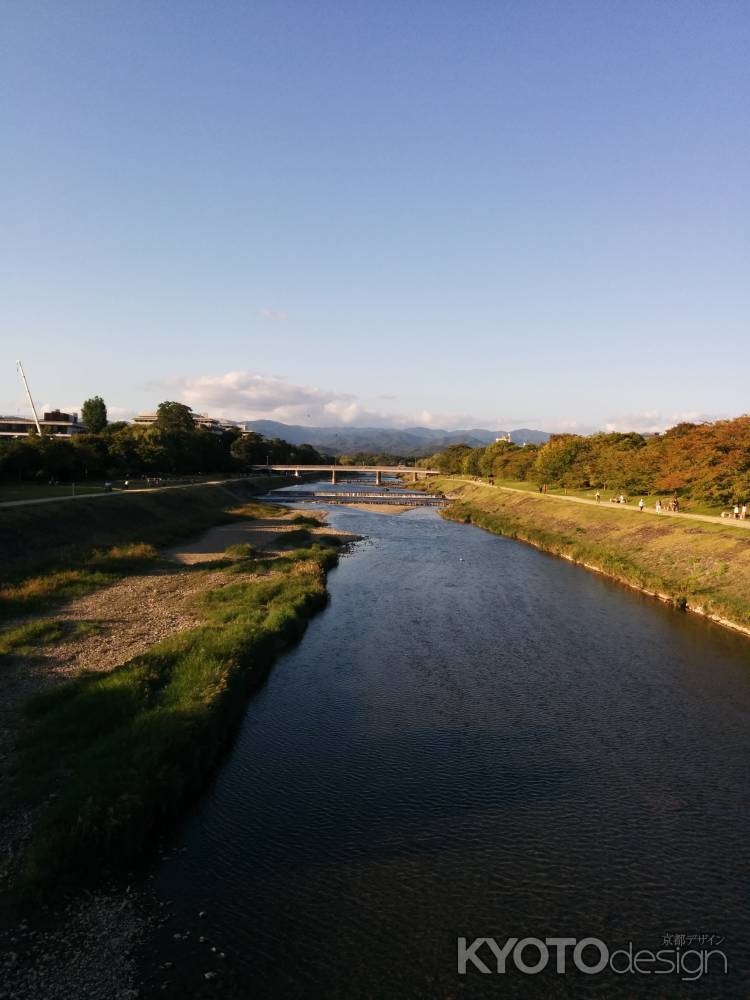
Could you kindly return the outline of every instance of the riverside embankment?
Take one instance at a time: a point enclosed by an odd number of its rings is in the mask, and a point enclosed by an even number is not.
[[[309,617],[326,603],[325,572],[336,562],[339,539],[326,531],[319,518],[303,518],[285,509],[241,500],[267,484],[246,482],[227,487],[201,487],[179,494],[159,493],[94,504],[109,516],[88,526],[76,523],[82,505],[60,505],[58,524],[52,525],[48,506],[32,510],[40,519],[39,530],[21,550],[6,532],[2,541],[15,568],[0,584],[0,661],[3,696],[0,717],[0,777],[2,781],[2,887],[6,901],[12,902],[13,890],[90,880],[93,861],[104,869],[131,865],[209,773],[244,709],[244,695],[262,680],[278,651],[300,636]],[[167,550],[150,544],[161,534],[163,542],[181,536],[196,539]],[[117,543],[111,548],[90,549],[81,540]]]
[[[238,502],[266,493],[269,489],[300,481],[291,477],[260,475],[205,484],[173,486],[113,494],[65,498],[0,506],[0,573],[3,582],[13,574],[60,561],[71,562],[94,548],[136,542],[163,546],[213,525],[232,501]]]
[[[750,634],[750,534],[744,526],[718,523],[701,518],[647,516],[633,509],[570,502],[448,477],[431,484],[455,501],[441,513],[450,520],[471,523],[492,532],[532,544],[542,550],[577,563],[662,600],[704,616],[724,626]]]

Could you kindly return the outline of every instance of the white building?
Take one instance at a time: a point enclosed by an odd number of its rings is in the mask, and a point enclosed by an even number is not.
[[[242,430],[239,425],[231,421],[212,417],[206,414],[202,414],[192,413],[193,419],[196,428],[202,428],[213,434],[219,435],[228,430]],[[144,427],[152,426],[156,423],[157,417],[157,412],[149,412],[136,415],[133,421],[133,425]]]
[[[79,433],[85,433],[86,429],[84,425],[78,423],[78,413],[65,413],[58,410],[43,412],[43,417],[39,422],[43,434],[55,437],[69,437]],[[31,432],[36,433],[36,424],[33,418],[17,416],[0,416],[0,438],[24,438]]]

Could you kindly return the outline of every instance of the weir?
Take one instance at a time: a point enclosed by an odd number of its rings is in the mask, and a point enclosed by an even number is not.
[[[298,491],[290,492],[283,490],[278,490],[267,493],[267,499],[277,502],[310,502],[317,501],[329,503],[350,503],[354,500],[358,503],[423,507],[445,507],[451,502],[445,498],[436,494],[404,493],[391,492],[375,493],[358,490],[329,492],[323,491]]]

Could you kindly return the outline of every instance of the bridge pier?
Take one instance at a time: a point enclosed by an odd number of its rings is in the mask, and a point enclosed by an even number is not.
[[[335,466],[332,470],[331,475],[331,482],[334,486],[337,483],[336,472]]]
[[[415,484],[418,480],[418,474],[416,470],[414,470],[412,474],[412,480]]]
[[[375,475],[375,484],[378,486],[382,485],[382,473],[380,469],[377,469]]]

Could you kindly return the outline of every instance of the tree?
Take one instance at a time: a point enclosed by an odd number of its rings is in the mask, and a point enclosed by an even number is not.
[[[588,468],[586,462],[590,454],[590,445],[587,439],[577,435],[559,434],[553,436],[539,451],[536,457],[534,468],[538,481],[544,483],[556,483],[568,486],[578,487],[588,485]]]
[[[449,446],[444,450],[433,455],[430,459],[427,468],[431,465],[446,474],[457,475],[463,473],[463,462],[472,449],[467,444],[454,444]]]
[[[165,401],[158,405],[155,427],[161,432],[169,434],[189,433],[194,431],[195,425],[192,410],[187,405],[172,401]]]
[[[469,451],[464,457],[462,463],[462,472],[467,475],[476,476],[481,476],[480,461],[481,449],[475,448]]]
[[[96,434],[102,432],[107,425],[107,407],[102,397],[97,395],[85,401],[82,406],[81,411],[81,415],[82,421],[89,433]]]
[[[238,461],[244,470],[251,466],[265,463],[267,458],[267,450],[264,446],[264,440],[262,436],[254,432],[249,432],[236,439],[231,445],[230,450],[232,457]]]

